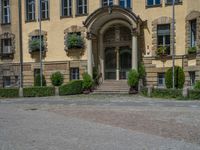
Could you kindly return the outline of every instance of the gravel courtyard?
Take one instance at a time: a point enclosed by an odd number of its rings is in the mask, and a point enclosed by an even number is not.
[[[78,96],[59,97],[37,98],[7,99],[0,99],[0,150],[200,150],[200,102],[196,101],[181,101],[145,98],[140,96],[118,95],[80,95]]]

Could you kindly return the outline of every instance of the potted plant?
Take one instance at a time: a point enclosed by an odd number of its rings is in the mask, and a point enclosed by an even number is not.
[[[196,54],[197,50],[197,48],[195,46],[193,47],[188,48],[188,54]]]
[[[40,50],[40,39],[32,39],[31,41],[30,39],[29,46],[30,52],[36,52]],[[44,42],[43,41],[41,42],[42,46],[42,52],[44,49]]]
[[[137,71],[133,69],[134,70],[130,70],[128,74],[128,84],[130,87],[129,94],[137,94],[138,90],[139,75]]]
[[[92,91],[93,81],[91,76],[87,73],[83,73],[82,78],[83,76],[83,85],[82,83],[83,88],[83,92],[84,94],[88,94]]]
[[[83,37],[82,37],[79,35],[75,33],[71,34],[70,33],[67,37],[67,45],[68,49],[77,49],[84,48],[84,41]]]
[[[156,55],[162,57],[167,55],[167,47],[163,46],[162,46],[158,48],[156,52]]]

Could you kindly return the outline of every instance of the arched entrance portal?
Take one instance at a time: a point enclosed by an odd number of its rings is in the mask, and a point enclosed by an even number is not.
[[[127,79],[127,74],[128,70],[133,69],[138,69],[138,36],[140,32],[140,26],[142,25],[142,21],[139,16],[138,16],[128,9],[124,9],[118,6],[114,6],[112,7],[102,7],[95,11],[89,16],[87,18],[84,23],[83,23],[87,30],[87,66],[88,72],[91,76],[93,71],[92,72],[93,67],[98,68],[100,74],[102,74],[103,80],[113,79],[116,80]]]
[[[116,24],[110,27],[106,30],[105,31],[103,35],[104,59],[104,76],[105,80],[116,80],[127,79],[127,76],[128,72],[132,67],[132,61],[131,38],[131,33],[130,29],[120,24]]]

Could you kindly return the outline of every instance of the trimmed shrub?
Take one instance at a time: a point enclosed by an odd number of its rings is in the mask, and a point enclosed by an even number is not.
[[[40,74],[37,74],[34,81],[34,86],[40,86],[41,84],[40,78]],[[44,75],[42,75],[42,86],[46,86],[46,80]]]
[[[182,90],[178,89],[175,90],[171,89],[153,89],[152,93],[152,97],[161,98],[178,98],[182,97]]]
[[[130,70],[128,74],[128,85],[131,87],[136,87],[138,85],[139,79],[139,75],[137,71],[135,70]]]
[[[189,90],[189,99],[196,100],[200,100],[200,89],[198,90]]]
[[[175,88],[180,89],[182,89],[184,85],[185,81],[185,76],[184,72],[182,68],[178,66],[175,66],[175,76],[174,74],[175,80]],[[173,82],[172,75],[173,69],[171,68],[166,72],[165,79],[166,87],[169,88],[173,88]]]
[[[66,95],[72,95],[81,94],[82,92],[82,85],[83,81],[81,80],[76,80],[72,81],[67,84],[60,87],[59,88],[59,95],[63,96]]]
[[[87,73],[83,73],[82,78],[83,76],[83,82],[82,86],[83,90],[90,90],[92,87],[94,83],[91,76]]]
[[[195,47],[190,47],[188,50],[188,54],[196,54],[197,50],[197,48]]]
[[[55,86],[61,86],[63,83],[64,79],[63,74],[60,73],[62,72],[56,72],[52,74],[50,80],[51,78],[52,85]]]
[[[200,90],[200,81],[197,81],[195,84],[194,89],[196,90]]]
[[[146,73],[145,69],[144,64],[140,64],[139,67],[138,71],[139,75],[140,80],[141,79],[144,79],[146,75]]]
[[[0,97],[5,98],[10,98],[19,97],[19,89],[15,88],[7,88],[3,89],[4,88],[0,89]]]
[[[24,88],[23,91],[24,97],[41,97],[54,96],[55,94],[55,88],[53,87],[26,87],[28,88]]]

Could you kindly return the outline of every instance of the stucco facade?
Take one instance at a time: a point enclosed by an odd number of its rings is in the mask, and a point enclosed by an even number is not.
[[[42,34],[45,45],[45,51],[43,57],[43,62],[44,74],[50,86],[50,76],[53,72],[60,71],[64,74],[65,79],[65,83],[69,81],[71,76],[70,68],[79,68],[79,73],[80,79],[82,73],[88,71],[91,75],[94,68],[97,68],[98,72],[103,74],[103,79],[106,80],[112,79],[117,80],[122,80],[126,79],[128,69],[137,69],[140,63],[144,63],[147,72],[146,81],[147,85],[158,86],[158,73],[162,73],[172,66],[172,61],[171,52],[164,60],[156,56],[156,51],[158,47],[157,30],[158,25],[163,24],[167,24],[172,25],[172,5],[165,3],[165,0],[161,0],[161,4],[154,6],[147,6],[147,0],[132,0],[130,9],[120,8],[118,0],[114,0],[114,4],[111,8],[110,6],[102,7],[102,0],[87,0],[87,13],[83,15],[77,15],[77,7],[76,0],[72,0],[72,15],[67,17],[63,17],[61,11],[61,0],[49,0],[48,18],[42,21]],[[175,5],[175,64],[184,68],[186,79],[186,85],[190,85],[190,71],[195,72],[196,80],[200,80],[200,54],[188,55],[188,50],[190,43],[190,20],[196,19],[197,25],[196,41],[197,53],[200,49],[200,0],[183,0]],[[26,15],[26,1],[22,0],[22,36],[23,46],[24,74],[24,85],[29,86],[33,85],[35,70],[40,69],[39,53],[32,53],[29,46],[31,38],[38,35],[39,31],[38,14],[38,0],[35,1],[35,20],[28,21]],[[19,36],[18,31],[19,27],[18,16],[18,0],[10,0],[11,24],[0,25],[0,34],[9,33],[13,34],[15,37],[13,58],[0,59],[0,86],[3,86],[3,76],[12,76],[12,83],[19,74]],[[84,47],[76,49],[68,49],[66,42],[69,33],[80,33],[84,41]],[[115,62],[109,65],[105,65],[110,63],[110,58]],[[170,26],[170,34],[172,31]],[[127,62],[123,64],[123,60]],[[172,41],[172,36],[169,40]],[[116,59],[111,58],[112,56]]]

